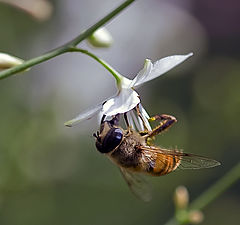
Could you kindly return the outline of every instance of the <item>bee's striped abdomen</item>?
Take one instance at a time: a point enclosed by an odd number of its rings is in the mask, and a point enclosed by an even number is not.
[[[181,160],[179,156],[173,155],[162,155],[162,157],[159,157],[159,156],[155,158],[155,161],[152,171],[151,171],[153,175],[159,176],[167,174],[175,170],[179,165]]]

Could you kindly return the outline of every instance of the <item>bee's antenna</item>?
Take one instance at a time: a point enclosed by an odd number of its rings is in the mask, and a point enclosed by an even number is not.
[[[98,131],[95,133],[93,133],[93,137],[97,138],[98,140],[99,136],[99,132]]]

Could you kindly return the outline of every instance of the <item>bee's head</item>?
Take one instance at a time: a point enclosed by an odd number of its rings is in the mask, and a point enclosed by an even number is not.
[[[113,121],[104,121],[103,123],[102,121],[100,128],[100,132],[95,133],[94,136],[95,138],[96,136],[96,147],[100,153],[108,153],[114,150],[121,142],[123,138],[123,131],[119,128],[115,126],[112,122]]]

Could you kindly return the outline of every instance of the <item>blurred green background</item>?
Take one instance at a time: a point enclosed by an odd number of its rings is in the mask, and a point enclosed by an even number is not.
[[[81,111],[115,94],[116,89],[113,78],[99,65],[91,59],[77,53],[64,55],[34,67],[29,72],[11,77],[0,82],[0,225],[31,225],[110,224],[122,225],[143,224],[159,225],[164,223],[174,214],[173,193],[177,186],[184,185],[189,189],[191,201],[196,198],[235,165],[239,162],[240,150],[239,126],[240,122],[240,82],[239,45],[240,31],[238,26],[240,3],[236,0],[227,1],[187,0],[180,1],[138,0],[110,23],[107,27],[114,37],[115,42],[112,48],[103,50],[95,49],[91,50],[106,61],[121,73],[131,78],[141,69],[145,58],[155,60],[168,55],[194,52],[194,56],[167,74],[147,84],[138,90],[141,96],[143,104],[151,115],[165,113],[176,116],[178,123],[157,139],[156,144],[165,147],[177,147],[185,151],[210,157],[222,162],[221,167],[196,171],[181,171],[157,178],[150,178],[155,190],[153,200],[149,203],[141,202],[130,193],[117,168],[106,158],[96,151],[92,134],[98,129],[97,118],[85,122],[74,128],[67,128],[62,124]],[[50,12],[43,17],[34,16],[0,2],[0,52],[6,52],[27,59],[37,56],[66,42],[77,35],[123,1],[104,0],[100,2],[96,0],[58,0],[48,2],[47,8],[38,7],[39,12]],[[203,210],[205,216],[204,225],[216,224],[220,225],[233,224],[240,220],[240,186],[239,181]],[[28,6],[33,6],[42,0],[30,0]],[[91,48],[83,42],[80,47]]]

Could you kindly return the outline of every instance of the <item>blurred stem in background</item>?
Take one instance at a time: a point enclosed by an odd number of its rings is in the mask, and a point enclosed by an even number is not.
[[[73,47],[77,46],[80,42],[84,40],[91,35],[95,31],[106,23],[128,6],[136,0],[127,0],[107,15],[85,31],[72,40],[65,44],[45,54],[35,58],[29,60],[18,66],[13,67],[9,69],[5,70],[0,73],[0,79],[3,79],[20,72],[25,70],[33,66],[41,63],[55,57],[68,52],[72,52],[72,47]]]
[[[177,215],[178,211],[177,209],[176,212],[175,218],[170,219],[165,225],[179,225],[188,224],[190,223],[189,218],[189,212],[198,210],[197,211],[201,210],[218,197],[232,185],[240,179],[240,163],[239,163],[235,166],[213,185],[199,196],[196,200],[189,204],[188,208],[183,211],[186,212],[181,214],[185,217],[180,219]]]

